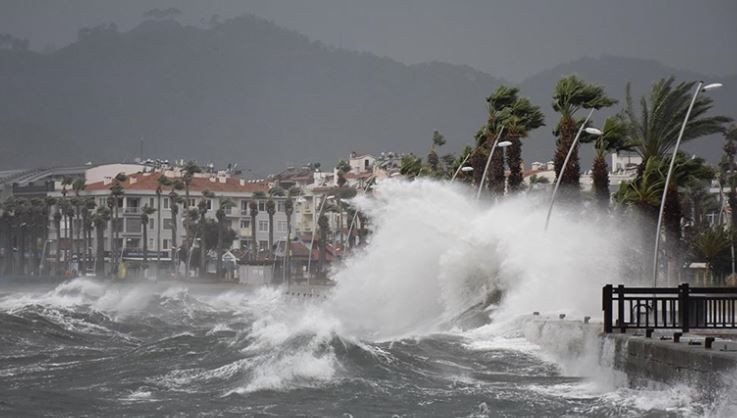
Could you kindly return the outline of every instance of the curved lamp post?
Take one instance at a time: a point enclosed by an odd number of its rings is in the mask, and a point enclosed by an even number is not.
[[[494,152],[496,147],[498,146],[498,142],[500,138],[504,131],[505,127],[503,125],[495,139],[488,157],[479,187],[477,193],[476,197],[477,201],[480,198],[481,192],[485,183],[486,178],[489,166]]]
[[[667,174],[659,210],[654,249],[652,270],[653,276],[653,287],[657,287],[657,280],[659,251],[660,233],[668,188],[675,162],[679,146],[690,116],[691,112],[699,93],[722,87],[722,83],[712,83],[705,86],[703,81],[699,81],[687,111],[683,122],[675,145]]]
[[[310,285],[311,272],[310,267],[311,269],[311,265],[312,253],[314,244],[315,234],[318,222],[324,208],[326,201],[334,198],[333,194],[328,196],[324,197],[320,205],[318,212],[317,217],[313,223],[312,234],[309,251],[307,271],[308,275],[307,280],[307,285]]]
[[[499,143],[498,142],[497,147],[502,148],[503,152],[503,161],[507,160],[506,159],[506,148],[511,145],[512,145],[512,141],[503,141]],[[504,179],[504,193],[506,196],[507,192],[507,179],[506,174],[505,172]]]
[[[548,231],[549,222],[559,187],[564,173],[573,151],[577,144],[581,134],[584,130],[591,135],[601,135],[601,131],[595,128],[586,128],[586,125],[591,117],[595,109],[592,108],[583,122],[577,133],[564,161],[563,165],[560,172],[557,177],[556,184],[553,190],[549,207],[546,218],[544,231]]]

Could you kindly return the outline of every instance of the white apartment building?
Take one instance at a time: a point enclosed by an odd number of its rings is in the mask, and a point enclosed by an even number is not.
[[[250,213],[249,203],[254,200],[254,194],[258,192],[267,193],[272,185],[265,181],[249,181],[232,177],[223,172],[218,173],[196,173],[189,187],[189,208],[196,208],[203,198],[203,192],[207,190],[215,194],[215,198],[207,199],[207,210],[206,218],[215,219],[220,200],[227,198],[235,203],[235,207],[226,210],[228,226],[238,234],[232,248],[250,249],[252,228],[256,228],[256,238],[258,247],[262,252],[268,249],[269,218],[266,209],[266,198],[257,200],[258,214],[253,225]],[[172,218],[169,195],[172,187],[164,187],[161,191],[161,198],[157,198],[158,179],[163,173],[150,171],[129,174],[128,179],[121,183],[125,194],[119,201],[119,222],[115,225],[120,237],[116,245],[118,249],[126,249],[139,250],[143,248],[143,227],[141,219],[142,208],[147,205],[160,211],[149,216],[147,236],[148,251],[171,251],[172,243]],[[89,183],[79,196],[92,196],[98,206],[107,206],[107,200],[114,182],[112,173],[100,181]],[[287,239],[287,225],[284,207],[285,197],[274,197],[276,204],[276,212],[273,218],[274,243]],[[182,203],[177,216],[177,244],[181,245],[186,234],[183,222],[186,211]],[[110,226],[104,232],[105,241],[104,246],[106,252],[110,250]],[[165,175],[172,180],[181,177],[179,171],[166,171]],[[48,194],[60,198],[62,194],[58,186],[57,190]],[[61,227],[62,238],[67,236],[67,230],[63,221]],[[57,243],[56,231],[52,228],[50,239]],[[158,223],[160,219],[161,225],[160,236],[157,241]],[[184,190],[176,192],[184,199],[185,194]],[[74,231],[79,227],[79,223],[75,221]],[[93,253],[97,245],[92,242]],[[294,213],[293,220],[298,216]],[[55,251],[56,244],[51,251]]]

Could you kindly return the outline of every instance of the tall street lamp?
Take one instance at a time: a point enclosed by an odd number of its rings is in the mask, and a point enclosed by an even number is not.
[[[544,231],[548,231],[549,222],[554,204],[561,181],[566,168],[579,139],[581,134],[585,129],[587,133],[594,135],[602,135],[600,130],[593,128],[586,128],[586,125],[594,112],[595,108],[592,108],[581,125],[568,152],[560,171],[557,177],[556,184],[553,190],[549,207],[546,218]]]
[[[500,138],[504,131],[505,126],[502,126],[494,141],[487,160],[479,186],[476,197],[477,200],[480,199],[481,192],[485,183],[489,166],[496,147],[498,146],[498,142]]]
[[[657,287],[657,280],[659,251],[660,233],[667,193],[679,146],[686,128],[691,112],[699,93],[704,92],[722,87],[722,83],[712,83],[705,86],[703,81],[699,81],[683,121],[672,155],[667,174],[659,210],[654,249],[652,270],[653,276],[653,287]]]
[[[503,141],[499,143],[498,143],[497,147],[502,148],[503,154],[503,161],[506,161],[506,148],[511,145],[512,145],[512,141]],[[506,196],[507,190],[507,179],[506,174],[505,172],[504,179],[504,193]]]

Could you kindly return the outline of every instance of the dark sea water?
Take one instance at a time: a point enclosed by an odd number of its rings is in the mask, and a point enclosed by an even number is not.
[[[458,330],[378,341],[340,334],[340,322],[325,316],[320,306],[330,300],[303,300],[284,295],[283,289],[248,289],[236,286],[177,283],[116,283],[84,277],[64,282],[0,281],[0,416],[442,416],[698,416],[711,411],[687,388],[628,389],[621,387],[599,388],[591,379],[568,374],[552,357],[514,332]]]

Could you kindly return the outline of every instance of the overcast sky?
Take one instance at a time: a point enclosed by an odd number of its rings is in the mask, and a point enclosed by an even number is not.
[[[387,56],[405,63],[415,63],[435,60],[468,65],[511,81],[518,81],[541,70],[585,56],[613,55],[654,59],[672,67],[718,75],[737,74],[737,0],[558,0],[554,1],[426,0],[225,0],[213,1],[191,0],[0,0],[0,31],[32,40],[32,48],[41,49],[48,45],[63,46],[74,40],[79,27],[114,22],[124,31],[140,23],[142,12],[154,8],[177,7],[183,12],[182,21],[202,25],[215,13],[224,18],[247,13],[252,13],[331,45]]]

